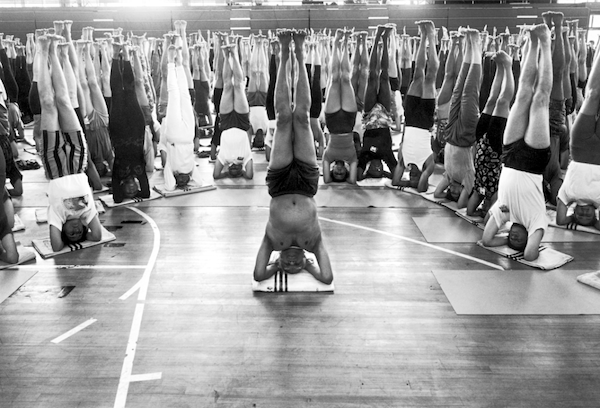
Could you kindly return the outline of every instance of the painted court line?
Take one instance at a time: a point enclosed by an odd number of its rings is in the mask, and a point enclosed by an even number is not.
[[[154,237],[153,249],[142,277],[139,286],[138,297],[125,355],[114,405],[115,408],[124,408],[126,403],[129,386],[133,378],[132,371],[142,319],[149,282],[150,275],[155,265],[160,246],[160,231],[154,220],[138,209],[134,207],[125,207],[137,213],[147,220],[153,231]]]
[[[325,221],[354,228],[362,229],[368,231],[388,236],[424,246],[444,252],[460,257],[485,265],[498,270],[505,270],[502,266],[489,262],[467,255],[441,247],[425,242],[420,241],[410,238],[367,227],[362,226],[345,222],[333,220],[327,218],[319,217],[319,219]]]
[[[35,270],[44,269],[95,269],[102,270],[133,269],[145,269],[148,265],[79,265],[75,264],[65,265],[39,264],[35,264],[31,265],[20,265],[6,269],[37,269]]]
[[[151,373],[132,375],[130,377],[130,382],[150,381],[151,380],[160,380],[162,377],[162,372],[154,372],[156,373]]]
[[[72,329],[60,336],[55,338],[56,339],[51,340],[52,343],[57,344],[77,333],[97,321],[98,320],[92,318],[88,320]]]
[[[142,280],[140,280],[125,293],[120,297],[119,296],[119,300],[125,300],[129,298],[133,293],[139,289],[142,283]]]

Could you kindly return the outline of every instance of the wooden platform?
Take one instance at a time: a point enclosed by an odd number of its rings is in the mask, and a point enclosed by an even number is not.
[[[481,262],[498,265],[516,274],[525,267],[468,242],[427,243],[413,218],[445,216],[449,210],[405,193],[384,188],[323,187],[317,195],[321,225],[334,270],[335,294],[271,294],[251,292],[252,271],[267,219],[268,194],[257,179],[249,184],[220,186],[215,191],[136,204],[130,208],[107,209],[100,220],[118,238],[111,243],[19,267],[38,272],[0,306],[0,407],[349,407],[597,407],[600,400],[600,316],[457,316],[431,270],[488,270]],[[47,204],[42,170],[24,171],[24,197],[13,202],[27,229],[14,235],[26,247],[35,238],[47,237],[48,226],[35,223],[35,210]],[[583,242],[554,242],[549,245],[576,258],[558,271],[600,270],[599,243],[594,240]],[[207,159],[196,159],[204,174],[212,173]],[[255,152],[255,162],[260,162],[265,153]],[[75,328],[81,329],[68,337],[62,336]],[[335,201],[336,192],[344,199]]]

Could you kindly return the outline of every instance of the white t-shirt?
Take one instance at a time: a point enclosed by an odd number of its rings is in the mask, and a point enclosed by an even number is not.
[[[226,130],[222,133],[219,153],[217,158],[224,167],[231,163],[242,164],[244,168],[251,158],[252,160],[252,155],[247,132],[238,128],[231,128]]]
[[[582,205],[593,204],[597,209],[600,205],[600,166],[586,163],[582,163],[571,161],[569,165],[562,185],[557,196],[566,205],[575,202]]]
[[[54,226],[61,231],[64,223],[69,219],[80,219],[82,223],[86,226],[90,223],[97,214],[93,196],[87,177],[84,173],[74,174],[51,180],[49,183],[48,192],[49,203],[48,212],[48,224]]]
[[[515,222],[524,226],[528,232],[529,237],[538,229],[546,230],[548,226],[544,197],[542,189],[543,176],[513,169],[503,166],[499,181],[498,192],[498,198],[496,202],[490,210],[494,218],[499,229],[503,227],[507,222]]]

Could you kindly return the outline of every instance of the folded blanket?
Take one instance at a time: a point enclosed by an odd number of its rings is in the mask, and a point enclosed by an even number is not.
[[[20,246],[17,246],[17,250],[19,254],[19,261],[15,264],[8,264],[0,261],[0,270],[12,267],[13,266],[22,264],[30,261],[35,259],[36,257],[35,253],[32,249]]]
[[[112,194],[101,196],[99,198],[102,202],[110,208],[121,206],[129,205],[141,202],[146,201],[157,199],[162,197],[160,194],[154,191],[150,191],[150,198],[142,198],[126,199],[119,203],[114,203],[114,199]]]
[[[495,247],[488,247],[479,242],[478,245],[497,254],[526,265],[532,267],[544,270],[549,270],[558,268],[573,260],[572,256],[562,253],[544,245],[540,245],[539,251],[539,257],[534,261],[528,261],[524,259],[523,251],[518,251],[510,248],[506,245]]]
[[[216,189],[216,186],[209,184],[198,185],[190,186],[185,189],[177,188],[174,190],[167,190],[163,184],[157,185],[154,188],[154,190],[164,197],[170,197],[182,195],[191,194],[212,190]]]
[[[585,284],[593,287],[597,289],[600,289],[600,271],[595,271],[597,272],[593,272],[580,275],[577,278],[578,281]]]
[[[61,251],[53,251],[49,238],[47,239],[33,240],[32,243],[34,247],[44,259],[50,258],[62,254],[95,246],[103,244],[107,242],[113,241],[116,239],[115,235],[108,231],[102,226],[102,236],[100,241],[85,241],[75,244],[66,245]]]
[[[594,234],[600,234],[600,230],[590,226],[585,226],[579,225],[575,223],[571,223],[566,225],[558,225],[556,222],[556,210],[547,209],[546,213],[548,220],[549,225],[556,228],[566,229],[575,231],[579,231]]]

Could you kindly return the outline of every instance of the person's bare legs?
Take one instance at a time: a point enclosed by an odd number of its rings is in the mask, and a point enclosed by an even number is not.
[[[385,26],[379,25],[377,29],[370,56],[369,65],[369,72],[367,85],[365,93],[364,106],[364,111],[368,112],[374,107],[377,102],[379,85],[379,80],[381,67],[380,59],[378,53],[378,45],[385,30]]]
[[[420,27],[425,28],[428,46],[427,53],[427,60],[425,74],[423,81],[421,98],[426,99],[434,99],[436,96],[436,83],[437,73],[439,66],[439,60],[435,45],[435,29],[432,22],[428,22]],[[422,38],[421,43],[425,40]]]
[[[60,130],[65,131],[73,131],[82,130],[79,121],[71,103],[67,81],[60,63],[57,51],[57,45],[61,38],[54,36],[49,36],[50,43],[49,48],[49,52],[51,71],[52,85],[54,89],[56,108],[58,112],[58,118],[60,125]],[[71,66],[68,62],[64,65]]]
[[[521,70],[518,89],[514,103],[509,114],[503,140],[503,145],[509,145],[523,138],[529,125],[530,117],[529,112],[533,97],[533,88],[536,80],[538,65],[537,63],[539,51],[539,41],[537,36],[529,32],[528,44],[526,46],[526,52],[522,61]],[[543,126],[547,127],[547,124]]]
[[[561,101],[565,98],[563,86],[563,82],[565,67],[565,46],[562,34],[563,13],[549,11],[542,14],[545,22],[550,29],[554,26],[555,32],[555,36],[554,45],[552,53],[553,81],[551,95],[552,99]]]
[[[309,114],[311,103],[311,98],[309,82],[305,64],[304,45],[306,35],[306,31],[302,30],[293,32],[294,48],[295,54],[298,64],[298,79],[295,92],[295,106],[292,114],[293,118],[293,152],[294,158],[307,164],[316,166],[317,164],[314,139],[310,125]]]
[[[407,95],[422,97],[423,89],[423,83],[425,75],[426,56],[427,40],[429,32],[434,30],[433,22],[426,20],[422,21],[417,21],[415,24],[419,27],[419,31],[421,40],[418,48],[416,54],[415,67],[413,71],[413,76],[412,81],[407,92]]]
[[[293,127],[293,116],[290,101],[290,91],[289,80],[287,74],[287,64],[290,58],[290,45],[292,38],[292,30],[282,30],[277,32],[281,53],[280,62],[278,68],[275,95],[276,128],[272,144],[269,168],[275,170],[283,168],[289,165],[292,161],[294,157],[293,140],[294,142]],[[311,135],[311,147],[314,156],[314,149]],[[308,110],[307,112],[307,123],[308,121]]]
[[[325,113],[335,113],[341,109],[341,102],[342,98],[341,93],[341,44],[343,33],[341,29],[336,30],[336,36],[334,40],[334,44],[329,74],[329,80],[325,102]]]
[[[38,82],[38,87],[40,102],[42,107],[43,115],[41,115],[41,129],[50,132],[60,130],[58,115],[58,111],[54,99],[54,87],[53,89],[50,69],[48,64],[49,58],[49,48],[51,40],[45,35],[39,35],[36,41],[36,54],[34,60],[34,69],[36,73],[36,78]]]
[[[537,76],[533,97],[529,111],[529,123],[525,135],[525,142],[530,146],[536,149],[542,149],[550,146],[550,134],[548,125],[549,121],[549,100],[552,87],[552,62],[550,33],[548,27],[544,24],[540,24],[531,31],[532,38],[536,38],[539,43],[540,54],[538,63]]]

